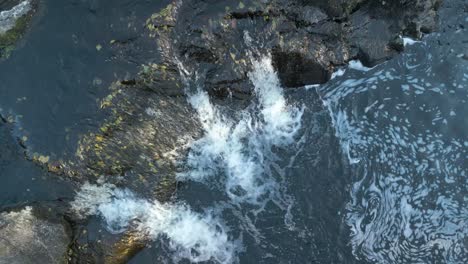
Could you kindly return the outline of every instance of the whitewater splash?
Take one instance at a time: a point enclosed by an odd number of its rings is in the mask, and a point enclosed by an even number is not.
[[[358,259],[365,259],[374,263],[468,263],[466,244],[468,237],[468,209],[466,202],[468,167],[468,139],[465,126],[466,106],[468,79],[466,72],[466,62],[457,57],[455,52],[446,53],[432,50],[433,46],[415,42],[411,52],[376,68],[363,70],[353,66],[347,71],[348,75],[322,87],[316,88],[329,112],[343,151],[351,165],[355,180],[350,193],[351,199],[347,207],[346,222],[350,228],[353,253]]]
[[[163,236],[170,240],[169,246],[175,253],[174,259],[188,259],[193,262],[198,262],[214,260],[220,263],[233,263],[236,258],[235,253],[238,248],[236,242],[231,241],[223,224],[210,213],[200,214],[191,211],[188,206],[181,204],[162,204],[156,200],[150,201],[139,198],[128,189],[120,189],[111,184],[103,183],[96,185],[85,183],[80,189],[71,205],[72,210],[79,216],[84,217],[94,215],[102,217],[106,224],[109,231],[115,233],[120,233],[129,229],[136,230],[144,240],[155,240]]]
[[[194,93],[189,95],[189,102],[197,112],[205,132],[204,136],[191,145],[186,164],[189,170],[177,176],[179,180],[191,180],[205,183],[211,186],[213,176],[220,174],[224,176],[218,179],[231,202],[236,205],[247,203],[264,206],[267,201],[273,201],[283,209],[290,209],[290,203],[281,192],[282,188],[277,180],[272,175],[270,167],[278,158],[272,149],[276,147],[285,147],[295,142],[295,137],[301,126],[302,109],[288,106],[277,76],[273,68],[269,56],[257,61],[253,60],[253,71],[248,75],[255,88],[256,98],[248,108],[234,117],[227,116],[221,107],[212,104],[207,93],[200,88]],[[236,262],[236,252],[240,251],[239,241],[232,239],[228,234],[228,230],[217,217],[221,214],[211,212],[203,214],[194,213],[188,206],[181,204],[162,204],[156,200],[151,201],[139,198],[128,189],[120,189],[109,183],[100,182],[96,185],[87,183],[82,186],[71,205],[73,211],[82,217],[95,215],[101,217],[105,222],[109,231],[116,233],[120,233],[130,229],[135,230],[145,239],[155,240],[162,236],[166,237],[171,241],[170,246],[178,259],[188,259],[193,262],[197,262],[213,260],[222,263]]]
[[[0,14],[0,34],[3,34],[14,27],[17,20],[31,11],[32,7],[30,0],[26,0],[21,2],[17,5],[13,7],[9,10],[1,11]]]
[[[207,93],[200,88],[189,97],[189,102],[197,112],[206,134],[192,145],[187,160],[188,171],[178,175],[179,180],[190,180],[212,184],[214,175],[225,175],[215,180],[221,181],[226,193],[233,203],[237,204],[246,203],[257,205],[264,205],[266,201],[273,200],[281,204],[283,199],[279,193],[278,181],[273,178],[269,168],[277,158],[273,151],[274,147],[285,147],[295,142],[295,138],[301,126],[302,109],[290,106],[286,102],[278,77],[272,66],[271,57],[265,57],[259,60],[252,60],[253,69],[249,77],[254,86],[254,91],[256,98],[250,106],[235,117],[227,116],[221,107],[214,105],[210,101]]]

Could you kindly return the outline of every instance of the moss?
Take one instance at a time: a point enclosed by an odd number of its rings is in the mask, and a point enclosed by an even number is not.
[[[120,240],[115,243],[110,250],[111,254],[109,254],[105,257],[104,264],[111,264],[126,263],[135,255],[145,247],[145,239],[138,234],[139,233],[129,231],[124,234],[120,239]]]
[[[151,31],[159,32],[160,30],[162,31],[169,32],[170,30],[174,25],[174,19],[173,14],[175,10],[174,6],[171,4],[169,4],[158,13],[153,14],[150,18],[147,19],[146,24],[147,28]]]
[[[159,12],[159,16],[162,17],[167,17],[172,14],[173,9],[173,5],[171,4],[170,4],[167,6]]]
[[[14,49],[16,43],[26,30],[32,16],[31,14],[27,14],[17,19],[16,23],[14,27],[3,34],[0,34],[0,58],[8,58]]]

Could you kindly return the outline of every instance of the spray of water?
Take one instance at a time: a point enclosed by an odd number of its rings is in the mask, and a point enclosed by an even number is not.
[[[9,10],[1,11],[0,14],[0,34],[3,34],[14,27],[17,20],[18,19],[23,16],[27,14],[32,8],[31,1],[29,0],[24,0]]]
[[[186,161],[187,171],[177,176],[179,180],[190,180],[205,183],[209,186],[213,185],[213,178],[218,175],[224,175],[217,179],[233,206],[247,203],[264,207],[267,201],[273,201],[284,209],[289,210],[291,201],[281,193],[282,188],[271,172],[270,167],[278,158],[272,149],[288,146],[295,142],[295,137],[301,126],[302,109],[288,106],[277,76],[272,66],[270,57],[265,57],[259,60],[252,60],[253,69],[249,77],[254,86],[256,98],[248,108],[234,116],[227,115],[222,107],[214,105],[205,91],[200,87],[194,92],[190,92],[191,87],[187,87],[188,101],[197,113],[204,131],[204,136],[192,144]],[[192,211],[188,206],[180,204],[162,204],[156,200],[151,201],[139,198],[128,189],[120,189],[113,185],[102,182],[98,185],[84,184],[71,204],[73,211],[83,217],[94,215],[101,216],[110,232],[119,233],[129,229],[136,230],[145,238],[154,240],[162,236],[166,237],[171,241],[170,246],[177,258],[185,258],[195,262],[214,260],[221,263],[236,262],[236,253],[241,247],[229,237],[227,228],[211,213],[199,214]],[[189,73],[181,66],[181,73]]]
[[[197,112],[206,134],[193,144],[187,159],[187,166],[189,170],[178,175],[179,180],[193,180],[209,184],[212,177],[219,174],[224,175],[223,183],[226,193],[234,203],[238,204],[242,203],[261,204],[265,202],[265,197],[277,196],[278,184],[270,175],[265,172],[276,158],[272,150],[275,147],[284,147],[292,144],[297,133],[301,126],[302,110],[296,107],[288,106],[277,76],[272,66],[270,57],[265,57],[259,60],[252,60],[253,69],[249,77],[254,86],[256,100],[245,110],[235,117],[229,116],[224,113],[222,108],[212,104],[206,92],[201,89],[189,96],[189,102]]]
[[[223,224],[210,213],[200,214],[191,211],[188,206],[181,204],[162,204],[156,200],[151,201],[139,198],[134,193],[127,189],[120,189],[111,184],[105,183],[94,185],[86,183],[81,188],[71,205],[72,210],[79,216],[84,217],[95,215],[102,217],[106,224],[109,231],[115,233],[120,233],[130,228],[139,232],[143,239],[155,240],[162,236],[167,237],[170,241],[169,247],[175,252],[175,258],[184,258],[194,262],[214,260],[220,263],[232,263],[235,259],[235,253],[238,247],[237,243],[231,241]]]

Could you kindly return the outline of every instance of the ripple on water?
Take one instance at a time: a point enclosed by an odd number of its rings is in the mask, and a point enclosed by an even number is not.
[[[440,51],[440,47],[433,45],[437,37],[433,36],[424,43],[415,43],[407,53],[392,61],[364,72],[353,71],[318,89],[329,111],[344,153],[348,158],[355,176],[355,182],[351,189],[351,199],[347,207],[346,222],[351,230],[351,241],[354,255],[358,258],[380,263],[468,263],[468,217],[467,196],[468,152],[466,120],[460,117],[468,114],[466,106],[468,81],[464,73],[468,63]]]

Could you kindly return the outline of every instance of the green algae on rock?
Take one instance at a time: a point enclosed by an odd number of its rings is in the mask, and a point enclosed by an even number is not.
[[[31,19],[34,14],[36,9],[35,4],[32,0],[24,0],[10,9],[1,11],[0,13],[0,59],[9,57],[11,53],[14,49],[17,42],[23,35],[27,28]]]
[[[31,0],[25,0],[8,10],[0,11],[0,59],[9,57],[11,53],[15,48],[17,41],[22,37],[28,26],[30,21],[36,10],[35,3]]]
[[[83,135],[78,143],[75,157],[67,161],[52,161],[42,162],[37,158],[37,162],[47,165],[49,171],[66,175],[75,180],[82,181],[95,181],[104,175],[111,182],[125,186],[136,191],[141,195],[153,198],[155,194],[160,201],[167,200],[173,192],[175,187],[175,157],[178,151],[182,151],[187,142],[198,137],[201,133],[197,119],[193,116],[193,112],[187,102],[185,97],[176,97],[159,94],[142,86],[136,85],[132,86],[115,83],[110,87],[111,93],[100,102],[101,109],[110,115],[96,131]]]
[[[74,157],[67,160],[42,162],[38,159],[33,160],[47,167],[50,172],[63,175],[74,181],[83,182],[99,182],[103,180],[107,182],[133,190],[143,197],[154,199],[163,202],[170,200],[176,189],[177,155],[183,155],[190,141],[199,137],[201,133],[200,127],[185,97],[173,96],[159,93],[138,84],[127,85],[116,82],[110,86],[110,94],[101,100],[99,107],[110,115],[96,131],[83,135],[80,140]],[[82,232],[87,232],[88,222],[78,220],[77,216],[71,215],[70,220],[73,224],[73,242],[69,250],[70,263],[82,263],[88,261],[100,263],[124,263],[143,248],[146,242],[145,238],[131,231],[123,234],[102,234],[99,240],[91,239]]]

